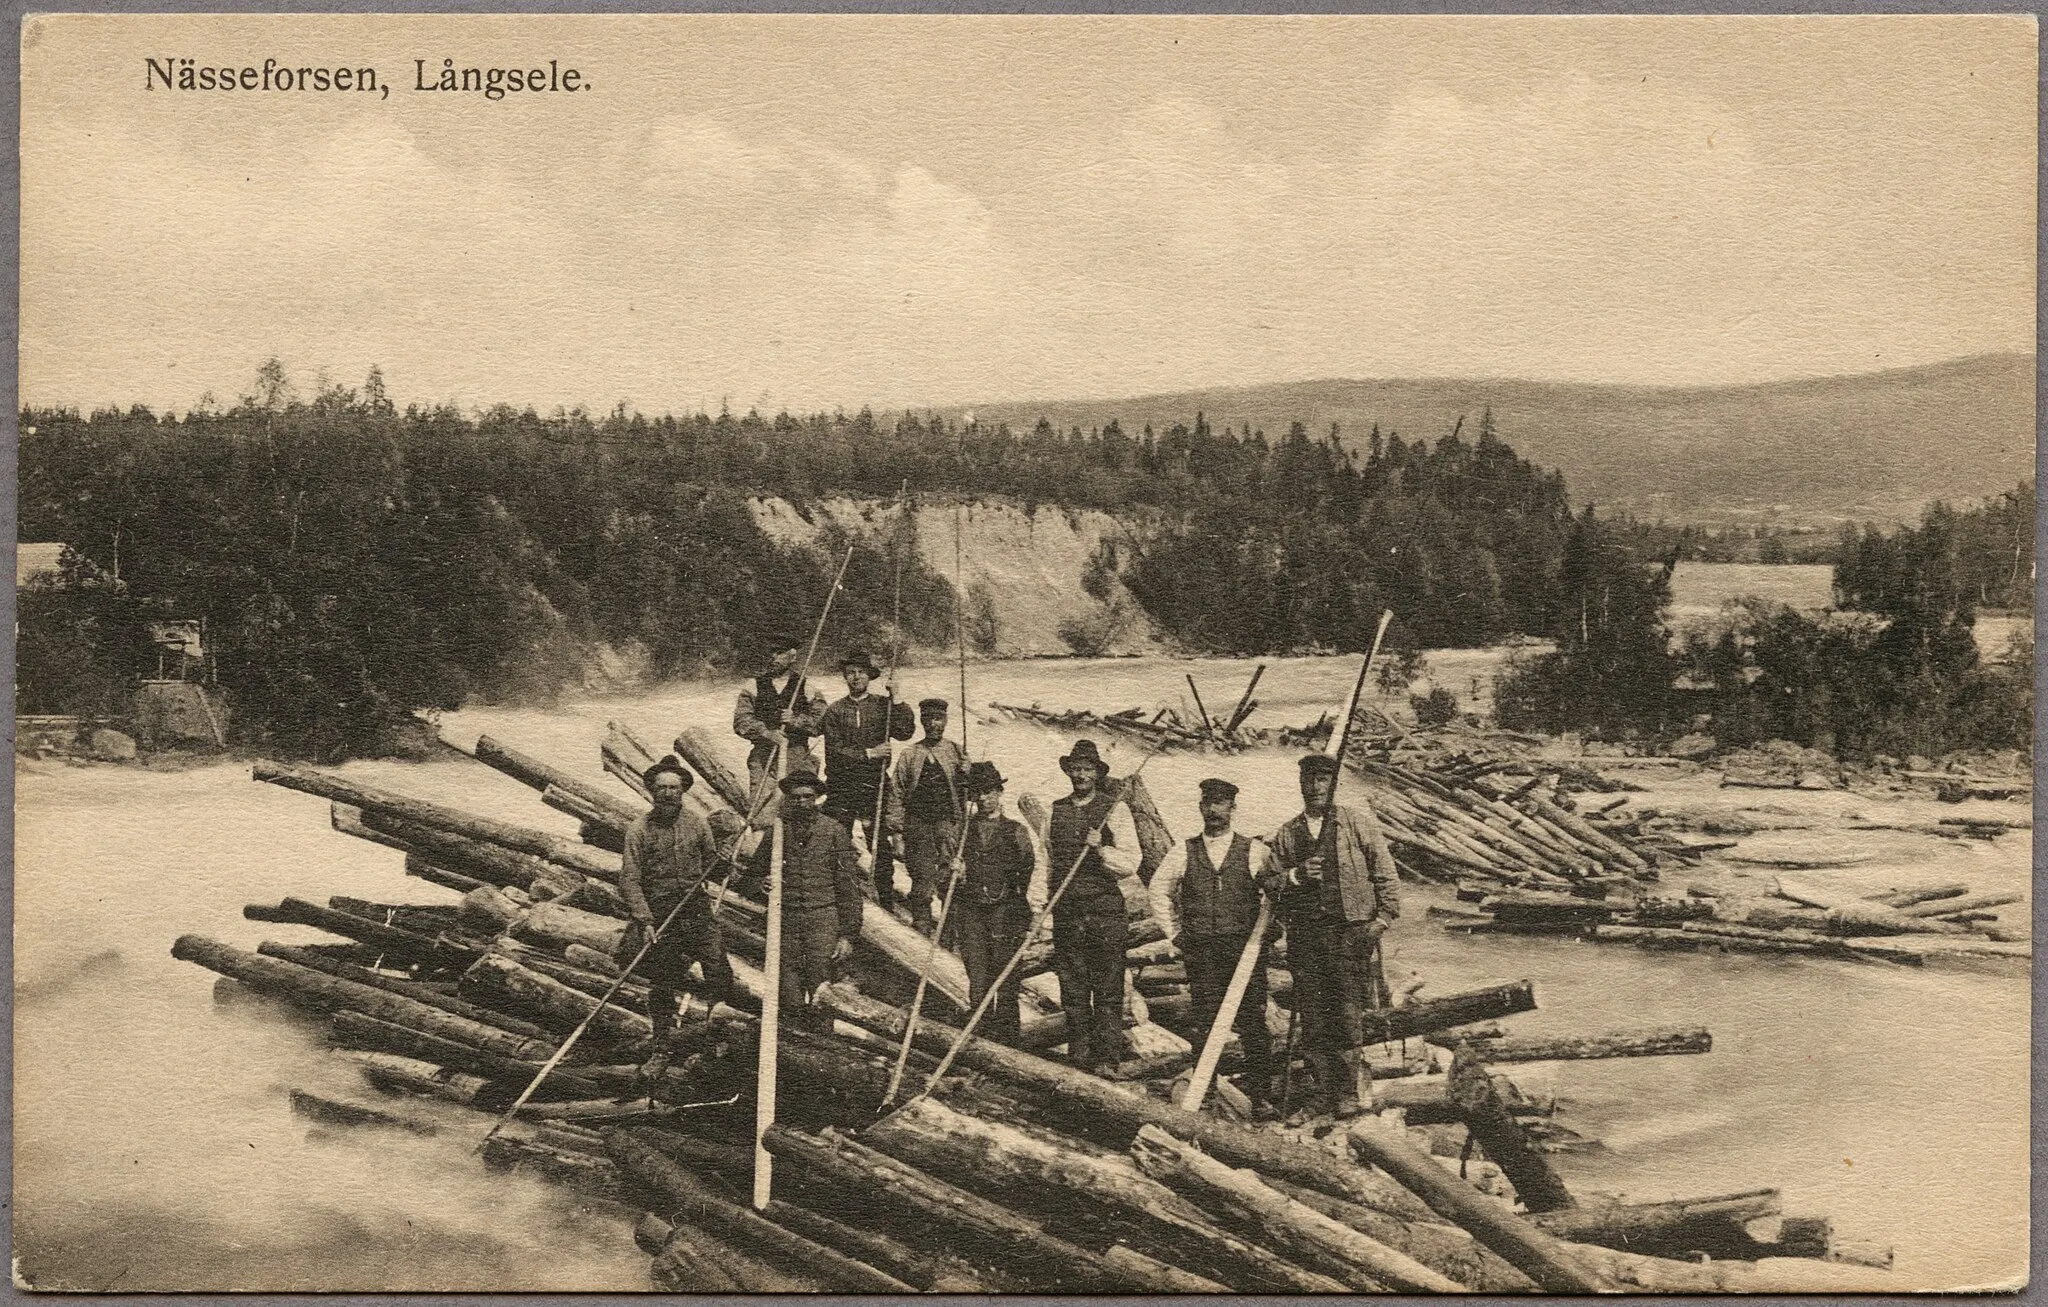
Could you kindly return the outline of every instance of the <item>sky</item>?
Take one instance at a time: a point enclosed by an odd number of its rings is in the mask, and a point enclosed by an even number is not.
[[[1470,376],[1688,386],[1861,372],[2034,346],[2036,37],[2030,16],[1755,17],[73,16],[33,18],[23,35],[21,389],[24,406],[234,403],[274,355],[304,391],[382,369],[398,403],[790,412],[1112,396],[1329,377]],[[377,68],[390,94],[146,90],[146,58]],[[575,66],[586,90],[502,98],[414,90],[417,58],[433,77],[446,57],[458,66]]]

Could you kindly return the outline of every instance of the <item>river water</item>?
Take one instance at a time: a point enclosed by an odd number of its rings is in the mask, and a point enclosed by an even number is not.
[[[19,1276],[36,1287],[81,1289],[630,1290],[646,1288],[646,1259],[631,1244],[630,1215],[535,1181],[486,1173],[470,1155],[479,1119],[451,1109],[436,1137],[314,1129],[288,1112],[287,1088],[364,1095],[353,1069],[322,1050],[317,1025],[212,1001],[212,974],[169,957],[172,940],[190,931],[238,945],[321,938],[311,930],[243,921],[243,903],[346,894],[381,901],[445,902],[452,894],[403,875],[400,854],[331,832],[324,801],[252,782],[238,763],[179,771],[17,762],[15,1240]],[[2008,964],[1934,965],[1921,969],[1757,957],[1661,954],[1573,941],[1450,935],[1421,920],[1429,896],[1418,890],[1389,942],[1393,966],[1426,979],[1428,994],[1529,977],[1541,1008],[1511,1023],[1529,1033],[1700,1023],[1715,1034],[1711,1055],[1513,1067],[1519,1085],[1561,1099],[1563,1122],[1606,1148],[1554,1159],[1573,1188],[1648,1199],[1780,1186],[1788,1212],[1831,1215],[1838,1237],[1894,1244],[1898,1289],[2010,1285],[2024,1274],[2027,1226],[2029,987],[2025,970]],[[2028,885],[2026,835],[1985,843],[1843,829],[1849,815],[1923,822],[1956,809],[1871,796],[1718,790],[1711,774],[1658,783],[1637,805],[1746,814],[1755,824],[1810,827],[1756,834],[1733,853],[1776,858],[1820,851],[1868,861],[1807,877],[1865,887],[1961,879],[1984,891]],[[597,745],[610,718],[654,743],[695,722],[724,737],[732,686],[690,685],[548,709],[474,709],[444,719],[446,734],[465,743],[485,731],[567,768],[598,776]],[[1228,711],[1252,670],[1249,662],[1148,659],[1009,663],[973,668],[973,701],[1114,709],[1179,703],[1191,671],[1212,714]],[[1195,781],[1215,773],[1241,784],[1240,826],[1268,830],[1296,808],[1291,750],[1223,758],[1167,754],[1148,764],[1145,778],[1177,832],[1195,829]],[[470,761],[454,759],[350,764],[343,775],[572,834],[530,791]],[[1353,659],[1271,659],[1252,725],[1304,724],[1342,700],[1357,665]],[[971,751],[996,760],[1015,794],[1064,792],[1055,761],[1070,741],[1033,725],[970,722]],[[1433,678],[1465,699],[1500,661],[1493,650],[1431,654]],[[905,672],[904,694],[958,696],[957,672],[941,666]],[[1767,881],[1757,866],[1725,861],[1680,878]],[[1118,773],[1143,756],[1127,743],[1109,752]]]

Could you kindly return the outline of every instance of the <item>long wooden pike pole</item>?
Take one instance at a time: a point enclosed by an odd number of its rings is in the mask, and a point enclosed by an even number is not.
[[[752,1202],[757,1210],[765,1208],[772,1196],[772,1157],[765,1146],[765,1135],[775,1120],[780,1004],[781,933],[783,896],[784,824],[779,812],[772,830],[763,967],[764,976],[757,1062],[757,1097]],[[854,550],[850,544],[830,588],[794,686],[799,700],[807,688],[807,674]],[[788,772],[786,735],[774,752],[774,769],[777,788]]]
[[[900,1089],[925,994],[929,986],[930,972],[961,877],[950,868],[964,856],[970,821],[966,799],[962,794],[960,835],[949,868],[948,885],[919,974],[902,1041],[881,1105],[884,1110],[894,1101]],[[961,708],[962,760],[967,758],[967,665],[964,621],[965,595],[962,572],[962,557],[959,506],[956,502],[955,541],[956,637],[958,648]]]
[[[940,1062],[916,1097],[920,1099],[929,1095],[946,1073],[1000,992],[1003,985],[1018,966],[1086,860],[1093,846],[1085,846],[1043,908],[1035,915],[1021,943],[975,1007]],[[1126,779],[1126,783],[1140,774],[1146,765],[1164,749],[1166,742],[1162,741],[1150,750]],[[1105,828],[1116,806],[1113,802],[1102,818],[1087,832],[1091,835]]]
[[[901,630],[902,534],[902,514],[907,511],[907,478],[899,491],[899,519],[895,552],[894,583],[892,606],[892,644],[884,723],[884,748],[888,747],[893,729],[897,677],[903,646]],[[883,769],[882,781],[877,787],[875,810],[868,834],[872,858],[885,861],[891,857],[883,845],[881,831],[893,758],[893,750]],[[893,875],[893,868],[884,875]]]
[[[1273,913],[1273,897],[1263,894],[1254,926],[1244,946],[1179,1106],[1185,1111],[1199,1111],[1212,1083],[1217,1065],[1262,952]],[[1375,638],[1346,704],[1343,718],[1332,732],[1327,753],[1341,764],[1359,699],[1393,613],[1385,609],[1380,620]]]

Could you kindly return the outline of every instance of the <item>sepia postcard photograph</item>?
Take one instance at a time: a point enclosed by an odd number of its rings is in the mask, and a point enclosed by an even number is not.
[[[2029,1272],[2038,33],[2033,15],[33,14],[21,19],[11,1223],[17,1291],[492,1291],[897,1294],[1779,1293],[2018,1291]]]

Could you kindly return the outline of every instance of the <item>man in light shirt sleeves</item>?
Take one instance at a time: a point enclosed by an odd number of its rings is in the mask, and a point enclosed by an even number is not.
[[[1155,918],[1182,952],[1191,991],[1194,1030],[1205,1036],[1214,1024],[1243,950],[1257,921],[1262,885],[1272,863],[1269,846],[1232,830],[1237,786],[1215,777],[1199,782],[1202,834],[1174,846],[1154,874],[1148,889]],[[1267,1021],[1267,961],[1263,948],[1237,1011],[1234,1024],[1244,1055],[1243,1089],[1253,1105],[1255,1119],[1270,1119],[1271,1039]]]

